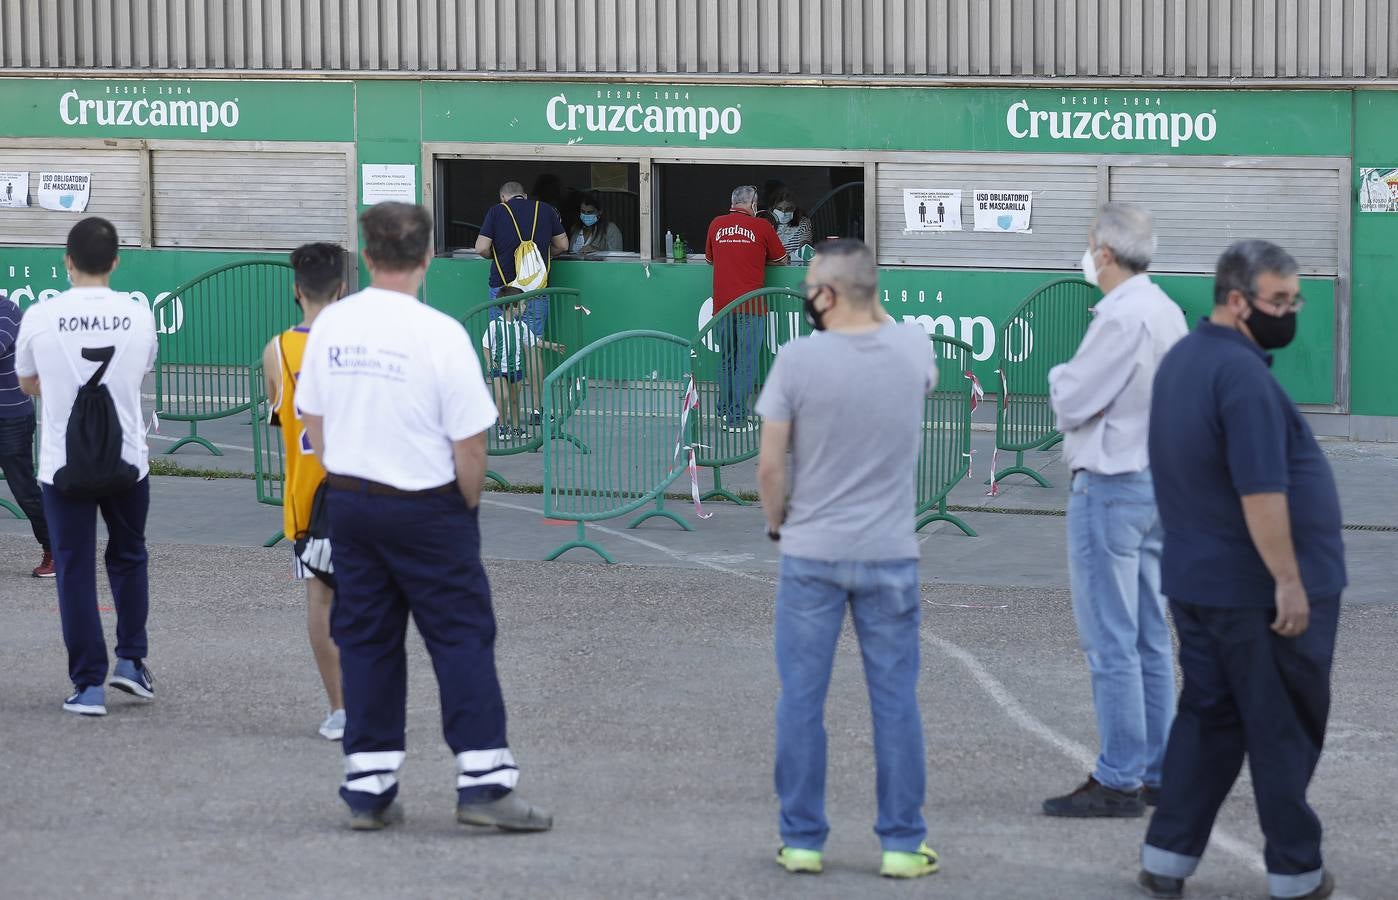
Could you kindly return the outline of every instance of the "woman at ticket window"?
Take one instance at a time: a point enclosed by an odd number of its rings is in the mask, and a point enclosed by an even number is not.
[[[570,252],[580,255],[609,251],[622,251],[622,235],[617,225],[607,220],[598,202],[597,196],[591,192],[585,192],[581,195],[579,209],[579,223],[574,229],[570,237]]]
[[[809,217],[798,205],[794,194],[790,189],[782,188],[773,195],[769,208],[762,213],[762,217],[768,219],[775,227],[777,234],[788,254],[793,260],[802,258],[799,252],[801,248],[813,243],[812,223]]]

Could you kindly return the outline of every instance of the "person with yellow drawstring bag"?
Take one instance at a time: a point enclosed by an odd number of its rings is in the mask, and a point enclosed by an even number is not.
[[[497,298],[502,288],[509,285],[527,293],[547,287],[552,255],[568,250],[568,237],[557,209],[547,202],[529,199],[519,181],[509,181],[500,188],[500,202],[489,210],[481,226],[474,250],[482,257],[493,261],[489,274],[489,289],[491,300]],[[538,296],[526,300],[524,312],[520,318],[537,338],[543,339],[548,316],[548,297]],[[542,379],[531,378],[529,384],[532,403],[531,424],[539,425]],[[537,347],[528,350],[528,371],[541,372]],[[501,315],[500,307],[492,307],[490,313],[492,321]]]

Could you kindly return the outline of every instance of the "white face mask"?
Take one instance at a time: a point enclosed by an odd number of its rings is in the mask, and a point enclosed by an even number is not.
[[[1093,252],[1091,248],[1085,249],[1080,263],[1083,276],[1086,281],[1094,286],[1098,286],[1098,271],[1093,256]]]
[[[791,222],[794,214],[792,211],[774,210],[774,216],[778,224],[787,225]]]

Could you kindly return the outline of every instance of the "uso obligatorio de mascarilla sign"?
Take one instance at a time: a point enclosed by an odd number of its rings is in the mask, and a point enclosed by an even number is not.
[[[1349,153],[1351,106],[1344,91],[1173,91],[1107,90],[1067,92],[1050,90],[769,86],[432,82],[423,83],[423,137],[427,141],[741,148],[1113,153],[1118,154],[1343,156]]]
[[[355,140],[355,90],[352,82],[208,80],[173,78],[116,78],[58,79],[0,78],[0,136],[48,138],[91,137],[106,138],[347,142]]]

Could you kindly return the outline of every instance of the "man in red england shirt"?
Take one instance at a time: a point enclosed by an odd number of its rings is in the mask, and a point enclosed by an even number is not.
[[[737,187],[732,193],[730,211],[710,222],[704,257],[713,265],[713,315],[717,317],[739,296],[763,288],[766,264],[786,264],[788,255],[772,225],[756,216],[758,191],[753,185]],[[726,315],[723,323],[716,329],[721,352],[719,410],[728,431],[749,431],[748,400],[756,380],[766,307],[762,300],[751,300]]]

